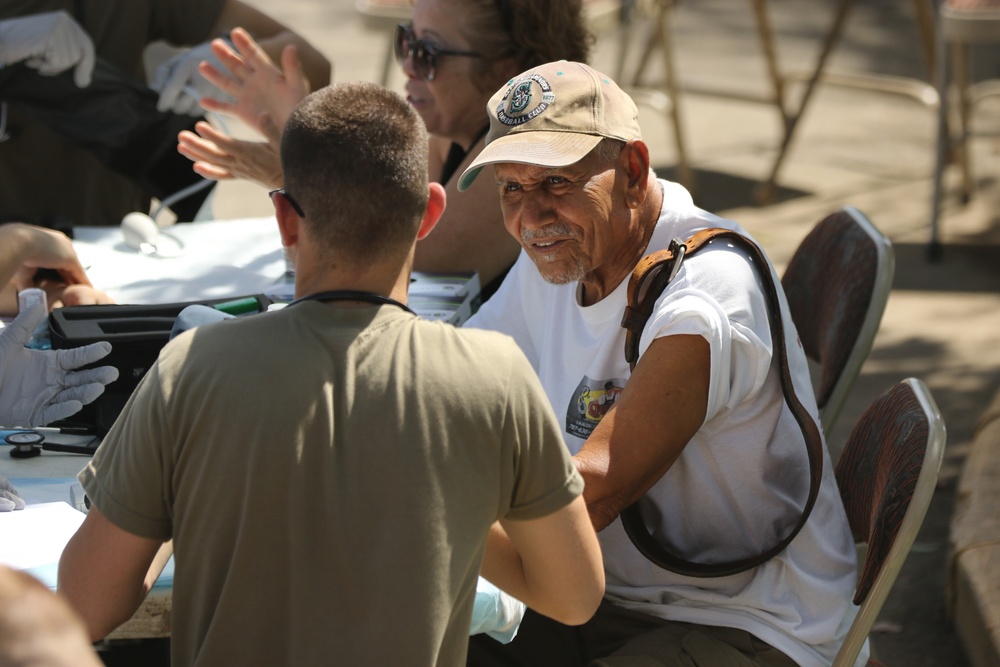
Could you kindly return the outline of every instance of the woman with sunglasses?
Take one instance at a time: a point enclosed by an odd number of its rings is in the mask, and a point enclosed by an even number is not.
[[[484,109],[489,98],[506,80],[531,67],[558,59],[586,62],[592,40],[584,26],[581,0],[415,0],[411,23],[398,25],[395,35],[395,53],[407,77],[406,96],[422,118],[430,135],[430,178],[445,186],[448,204],[435,232],[418,244],[414,267],[418,271],[478,271],[485,299],[494,291],[518,255],[519,246],[504,229],[496,186],[487,179],[478,179],[468,191],[458,192],[457,178],[483,148],[489,121]],[[283,54],[281,70],[274,65],[245,32],[236,29],[231,36],[236,50],[217,40],[212,47],[234,79],[203,64],[202,73],[237,101],[229,103],[203,99],[204,108],[240,117],[268,137],[268,143],[238,141],[219,132],[206,123],[199,123],[195,133],[185,132],[179,136],[179,151],[195,161],[195,171],[209,178],[250,178],[271,189],[283,185],[277,147],[285,118],[308,90],[293,50]]]

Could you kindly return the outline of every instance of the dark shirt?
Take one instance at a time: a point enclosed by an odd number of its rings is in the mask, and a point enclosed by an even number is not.
[[[488,124],[482,130],[472,143],[469,150],[456,143],[452,143],[441,171],[439,182],[442,186],[446,186],[466,157],[471,149],[488,131]],[[510,265],[487,285],[481,287],[481,298],[484,302],[498,289],[504,278],[513,264]]]

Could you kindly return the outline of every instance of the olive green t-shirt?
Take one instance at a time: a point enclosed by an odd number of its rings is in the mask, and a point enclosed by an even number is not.
[[[537,519],[568,505],[584,488],[536,375],[516,345],[506,336],[421,320],[392,306],[350,308],[306,301],[281,311],[200,327],[170,342],[140,385],[80,479],[93,504],[116,525],[138,536],[175,541],[172,649],[174,665],[464,665],[474,594],[488,529],[496,519]]]

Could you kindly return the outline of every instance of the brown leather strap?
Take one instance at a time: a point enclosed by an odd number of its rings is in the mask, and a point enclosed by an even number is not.
[[[784,397],[803,434],[810,466],[810,490],[798,522],[785,537],[772,547],[757,555],[733,561],[707,564],[688,561],[671,554],[651,536],[636,502],[621,512],[621,518],[624,529],[635,547],[651,562],[669,571],[692,577],[710,577],[727,576],[751,569],[769,560],[785,549],[804,526],[817,499],[822,477],[823,445],[818,426],[795,394],[788,364],[788,353],[777,290],[766,257],[757,245],[738,232],[720,228],[711,228],[696,234],[683,243],[675,238],[668,248],[644,257],[633,272],[628,285],[628,301],[621,325],[626,329],[625,356],[633,370],[638,358],[638,347],[642,331],[659,296],[676,274],[684,258],[716,239],[724,238],[748,252],[763,283],[773,348],[778,360],[780,380]]]
[[[719,228],[709,228],[694,235],[683,243],[678,239],[673,239],[667,249],[648,254],[639,261],[630,278],[627,293],[627,303],[621,324],[626,330],[625,357],[633,370],[638,358],[638,350],[641,334],[657,299],[678,271],[685,256],[697,251],[706,243],[720,236],[736,234],[730,230]]]

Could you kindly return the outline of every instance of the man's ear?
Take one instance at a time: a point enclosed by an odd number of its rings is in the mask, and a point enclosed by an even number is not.
[[[444,188],[439,183],[433,182],[429,184],[429,198],[427,206],[417,234],[417,240],[422,240],[431,232],[439,220],[445,209],[446,205],[446,196]]]
[[[630,208],[637,208],[645,199],[650,171],[650,156],[648,147],[642,140],[634,139],[627,142],[620,156],[624,163],[624,167],[627,179],[626,201]]]
[[[285,197],[278,194],[272,198],[275,210],[276,217],[281,238],[282,246],[290,250],[297,247],[299,242],[301,219]]]

